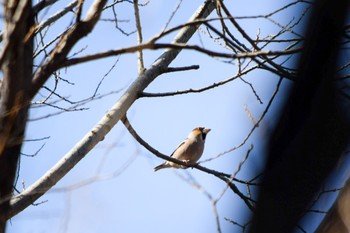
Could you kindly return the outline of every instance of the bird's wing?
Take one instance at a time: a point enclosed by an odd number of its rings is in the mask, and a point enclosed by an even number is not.
[[[187,139],[186,139],[181,143],[180,143],[170,156],[171,158],[175,152],[176,151],[183,145],[184,145]]]

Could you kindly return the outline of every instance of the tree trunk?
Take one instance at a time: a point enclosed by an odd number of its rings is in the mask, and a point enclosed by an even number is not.
[[[0,104],[0,233],[5,232],[6,226],[6,218],[5,214],[9,206],[9,201],[12,195],[14,183],[16,176],[17,166],[23,141],[29,106],[29,98],[28,94],[31,86],[33,59],[32,60],[33,47],[31,30],[33,26],[33,18],[31,1],[9,0],[4,2],[5,28],[3,46],[3,50],[1,56],[1,67],[3,74],[3,79],[0,91],[1,95]]]

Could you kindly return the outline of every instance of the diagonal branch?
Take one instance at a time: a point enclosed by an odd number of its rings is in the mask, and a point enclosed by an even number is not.
[[[72,11],[73,8],[78,5],[78,1],[76,0],[74,0],[58,12],[53,15],[44,21],[37,25],[35,29],[35,33],[37,33],[41,31],[46,27],[50,25],[57,20],[69,12]]]
[[[68,54],[76,43],[82,38],[89,34],[93,29],[96,24],[107,1],[108,0],[95,0],[89,10],[85,19],[76,23],[63,35],[61,39],[53,50],[50,54],[48,60],[35,72],[32,83],[31,98],[33,98],[41,87],[46,82],[53,72],[57,70],[60,64],[65,61]]]
[[[125,126],[128,130],[131,135],[143,146],[152,153],[158,157],[175,163],[183,166],[195,168],[199,170],[215,176],[220,179],[226,183],[228,187],[241,198],[253,212],[254,208],[251,203],[253,201],[251,198],[247,197],[242,193],[239,190],[236,185],[231,182],[235,180],[234,176],[229,175],[224,173],[215,171],[199,165],[199,164],[192,165],[188,165],[188,164],[182,161],[165,155],[161,153],[148,144],[148,143],[141,138],[133,128],[127,118],[128,117],[123,117],[122,120]]]
[[[173,49],[169,48],[138,78],[130,86],[115,104],[89,132],[65,155],[49,170],[38,180],[17,196],[12,198],[10,204],[10,209],[6,218],[10,218],[24,209],[40,197],[57,183],[61,179],[93,148],[100,142],[126,113],[130,107],[138,97],[139,93],[143,91],[155,78],[161,74],[176,57],[180,53],[181,49]],[[190,21],[207,17],[215,7],[215,3],[210,0],[206,0],[198,9],[190,19]],[[181,30],[174,39],[174,43],[186,43],[194,34],[198,26],[188,26]],[[45,63],[46,69],[37,72],[35,86],[44,81],[48,76],[47,72],[58,64]],[[58,52],[53,52],[52,56],[58,56],[59,59],[62,59],[62,48],[58,47]],[[39,88],[38,86],[34,88],[32,94]],[[60,43],[63,47],[65,44]],[[73,27],[71,30],[75,30]]]

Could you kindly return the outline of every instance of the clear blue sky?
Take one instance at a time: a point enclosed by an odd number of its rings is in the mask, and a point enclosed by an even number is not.
[[[9,233],[74,232],[141,232],[166,233],[216,232],[216,224],[211,204],[206,194],[180,177],[196,181],[213,198],[218,197],[226,186],[223,182],[212,176],[193,169],[183,170],[164,169],[158,172],[153,172],[153,167],[163,162],[139,145],[128,133],[122,124],[118,123],[108,136],[94,149],[60,182],[36,203],[45,202],[37,206],[31,206],[10,221],[7,229]],[[202,160],[211,158],[241,143],[253,125],[245,111],[245,105],[257,121],[265,108],[278,80],[276,76],[265,72],[253,72],[245,79],[253,84],[264,104],[260,104],[248,85],[239,80],[203,93],[161,98],[145,98],[137,100],[128,113],[131,122],[140,135],[150,144],[162,153],[170,155],[175,148],[195,126],[204,126],[213,129],[208,136]],[[87,104],[89,110],[70,112],[38,121],[33,120],[28,125],[26,139],[51,137],[43,141],[26,143],[22,151],[27,154],[33,154],[45,142],[45,146],[35,158],[22,156],[17,188],[22,189],[22,180],[27,187],[40,177],[52,166],[95,125],[137,76],[137,65],[136,54],[114,57],[69,68],[61,71],[61,76],[75,85],[59,82],[57,92],[75,101],[90,97],[101,79],[118,59],[116,66],[104,80],[98,92],[102,94],[120,90],[118,94],[111,95]],[[147,88],[147,92],[164,92],[203,87],[228,78],[235,74],[237,66],[191,51],[183,51],[171,65],[175,67],[179,66],[200,65],[200,70],[171,73],[160,76]],[[266,136],[275,122],[276,107],[283,100],[277,99],[271,111],[254,134],[243,147],[220,158],[202,165],[209,168],[230,173],[234,172],[251,144],[255,144],[251,156],[238,175],[240,179],[251,178],[262,168],[263,146]],[[85,48],[81,55],[136,44],[136,35],[125,36],[116,30],[112,22],[100,22],[94,33],[80,42],[74,49],[73,53]],[[154,0],[140,10],[145,42],[161,31],[178,2]],[[242,230],[223,219],[228,218],[244,224],[249,213],[240,199],[228,189],[217,204],[222,232],[238,232]],[[233,16],[259,15],[269,13],[286,3],[282,1],[237,0],[232,2]],[[266,20],[260,20],[258,24],[253,20],[239,21],[253,38],[260,27],[261,37],[278,32],[276,27]],[[119,22],[119,26],[128,33],[134,30],[133,6],[128,3],[122,3],[116,6],[118,19],[131,22]],[[168,27],[185,23],[202,1],[183,1],[179,10]],[[59,111],[51,107],[33,108],[29,118],[34,119]],[[208,48],[219,49],[204,33],[194,35],[189,44],[198,44],[200,38]],[[144,51],[145,66],[148,67],[163,51]],[[61,1],[40,17],[46,18],[62,6],[67,5],[70,1]],[[290,21],[291,16],[287,14],[280,14],[273,19],[282,22]],[[48,33],[54,35],[67,25],[53,27]],[[112,13],[110,9],[104,13],[103,18],[110,18]],[[85,1],[85,11],[92,1]],[[174,34],[163,40],[169,42]],[[68,107],[67,103],[58,103],[63,107]],[[245,186],[238,187],[245,193]],[[46,85],[53,87],[53,81]],[[283,87],[291,84],[286,81]],[[72,14],[65,21],[71,20]]]

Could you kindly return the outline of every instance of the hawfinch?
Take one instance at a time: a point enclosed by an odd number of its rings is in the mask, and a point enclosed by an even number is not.
[[[194,165],[200,158],[203,152],[204,148],[205,140],[207,135],[211,129],[202,127],[198,127],[194,129],[193,129],[188,136],[175,150],[170,156],[174,158],[182,161],[190,165]],[[158,171],[160,169],[172,167],[175,168],[187,168],[187,167],[180,165],[174,163],[170,161],[167,161],[162,164],[159,165],[154,168],[154,171]]]

